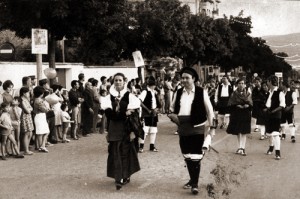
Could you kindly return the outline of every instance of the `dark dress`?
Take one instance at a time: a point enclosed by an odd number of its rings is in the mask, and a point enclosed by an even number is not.
[[[126,117],[125,111],[126,112],[129,101],[129,92],[125,93],[118,103],[115,98],[116,97],[111,96],[112,105],[113,109],[107,109],[105,112],[110,123],[108,131],[107,139],[109,143],[108,149],[107,170],[107,176],[113,178],[117,181],[128,178],[134,173],[140,170],[140,167],[136,149],[136,145],[137,137],[134,141],[130,141],[129,133],[125,125]],[[119,105],[119,111],[116,111],[117,102]]]
[[[88,134],[92,132],[93,122],[93,112],[92,114],[89,110],[89,108],[93,109],[94,105],[94,95],[92,90],[88,88],[87,88],[83,91],[83,95],[84,101],[81,106],[82,115],[81,119],[82,125],[82,134],[84,135]]]
[[[230,134],[234,135],[243,134],[250,134],[251,132],[251,113],[252,103],[251,94],[246,91],[246,89],[242,89],[244,90],[241,92],[237,91],[239,90],[234,91],[229,101],[230,111],[230,121],[227,129],[227,133]],[[250,106],[247,108],[239,108],[238,105],[244,105],[247,104]]]
[[[268,115],[263,111],[266,107],[266,102],[268,98],[269,94],[269,92],[262,89],[260,89],[255,98],[253,96],[253,108],[252,117],[256,118],[257,119],[256,122],[257,125],[265,125],[267,121]],[[254,93],[253,94],[254,96]]]

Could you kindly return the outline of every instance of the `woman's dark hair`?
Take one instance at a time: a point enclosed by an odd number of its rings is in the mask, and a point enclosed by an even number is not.
[[[6,80],[3,84],[3,90],[7,90],[7,88],[11,87],[9,86],[14,86],[14,85],[11,80]]]
[[[102,82],[106,79],[108,78],[106,76],[102,76],[100,79],[101,83]]]
[[[244,81],[245,84],[245,79],[243,78],[239,78],[236,82],[236,84],[239,84],[239,82]]]
[[[10,103],[6,102],[3,102],[1,105],[1,109],[4,109],[5,107],[10,106]]]
[[[98,84],[98,80],[97,79],[93,79],[91,83],[92,83],[92,86],[97,86]]]
[[[93,78],[94,77],[90,78],[89,77],[88,82],[93,83],[91,82],[95,79]]]
[[[113,77],[113,83],[116,76],[121,76],[125,82],[125,78],[126,78],[124,74],[122,73],[116,73]]]
[[[38,98],[39,97],[44,94],[45,90],[42,86],[36,86],[33,90],[34,97]]]
[[[29,92],[29,88],[27,87],[22,87],[20,90],[20,91],[19,95],[22,96],[26,93]]]
[[[60,108],[62,108],[60,109],[64,111],[68,105],[66,103],[62,103]]]

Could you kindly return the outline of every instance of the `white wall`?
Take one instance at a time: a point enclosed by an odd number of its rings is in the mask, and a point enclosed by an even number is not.
[[[100,82],[101,76],[105,76],[108,78],[112,76],[118,72],[121,72],[130,80],[138,77],[137,69],[133,66],[85,66],[80,63],[56,63],[56,68],[60,70],[61,69],[65,69],[66,75],[65,74],[66,87],[68,90],[71,88],[70,83],[73,80],[78,80],[78,73],[84,73],[86,82],[91,77],[96,79]],[[22,78],[25,76],[29,76],[33,75],[37,76],[36,73],[36,63],[32,62],[0,62],[0,79],[3,83],[6,80],[10,80],[14,83],[14,88],[17,89],[22,86]],[[48,67],[48,63],[43,63],[43,70]],[[142,69],[142,74],[144,74],[144,69]],[[46,78],[44,74],[42,78]],[[58,81],[59,83],[59,78]],[[1,89],[2,91],[2,86]]]

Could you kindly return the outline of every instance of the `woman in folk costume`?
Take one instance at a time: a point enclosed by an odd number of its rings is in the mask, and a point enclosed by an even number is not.
[[[107,140],[109,143],[108,149],[107,172],[107,176],[115,179],[116,190],[120,190],[123,184],[124,185],[130,181],[130,176],[134,173],[140,170],[140,167],[137,154],[136,147],[137,138],[134,132],[127,132],[125,122],[128,116],[139,110],[140,106],[140,100],[134,95],[128,91],[125,85],[125,77],[123,73],[118,73],[114,75],[113,81],[113,85],[110,89],[110,99],[108,103],[102,103],[101,105],[104,110],[106,115],[109,122]]]
[[[228,134],[237,135],[238,143],[239,147],[236,153],[241,155],[246,156],[245,148],[246,144],[246,135],[251,133],[251,111],[253,104],[251,95],[247,90],[245,87],[245,82],[242,78],[237,81],[237,89],[234,91],[229,99],[228,105],[229,105],[231,111],[230,114],[230,121],[228,126],[227,131]]]

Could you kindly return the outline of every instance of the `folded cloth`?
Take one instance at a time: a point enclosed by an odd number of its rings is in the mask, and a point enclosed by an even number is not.
[[[181,124],[180,123],[177,115],[173,113],[171,113],[167,115],[169,117],[171,121],[177,125]]]

